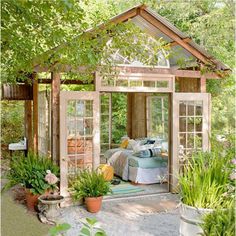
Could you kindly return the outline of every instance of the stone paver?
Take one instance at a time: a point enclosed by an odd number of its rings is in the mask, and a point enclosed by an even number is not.
[[[155,236],[153,235],[162,236],[178,236],[179,220],[179,215],[177,207],[178,203],[178,196],[170,194],[161,194],[155,196],[142,198],[108,201],[103,201],[103,206],[101,211],[95,214],[87,212],[83,206],[76,206],[59,209],[61,215],[57,221],[61,223],[66,222],[71,224],[72,228],[67,232],[67,236],[78,236],[82,223],[81,225],[80,219],[87,217],[95,217],[106,232],[108,236]]]

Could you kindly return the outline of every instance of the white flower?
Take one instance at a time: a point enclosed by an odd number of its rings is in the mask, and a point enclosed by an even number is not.
[[[236,178],[236,173],[234,172],[230,174],[230,178],[231,180],[235,180]]]

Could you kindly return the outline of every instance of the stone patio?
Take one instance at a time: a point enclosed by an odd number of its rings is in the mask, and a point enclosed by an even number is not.
[[[125,199],[110,199],[103,202],[102,210],[95,214],[87,212],[84,206],[73,206],[59,209],[60,215],[57,220],[59,224],[65,222],[71,224],[72,228],[67,232],[66,236],[78,236],[82,225],[80,220],[86,217],[94,217],[99,221],[101,226],[106,232],[108,236],[122,236],[120,235],[129,236],[149,236],[154,235],[175,236],[179,235],[178,231],[179,225],[179,215],[177,207],[178,205],[178,196],[171,194],[161,194],[149,197],[145,197]]]

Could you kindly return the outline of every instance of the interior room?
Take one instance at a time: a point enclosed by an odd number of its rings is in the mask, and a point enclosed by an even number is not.
[[[109,92],[105,93],[101,93],[100,98],[101,109],[100,110],[100,142],[101,148],[100,163],[112,166],[114,171],[114,177],[112,181],[111,180],[113,193],[110,195],[113,197],[153,194],[163,192],[168,192],[168,152],[169,130],[169,95],[164,93],[130,93]]]

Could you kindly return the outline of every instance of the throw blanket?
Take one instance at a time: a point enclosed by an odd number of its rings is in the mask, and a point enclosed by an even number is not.
[[[128,171],[128,157],[130,154],[130,152],[122,150],[118,150],[120,151],[117,151],[109,158],[108,163],[109,164],[114,168],[114,171],[116,175],[120,176],[123,180],[128,181],[129,174]]]

